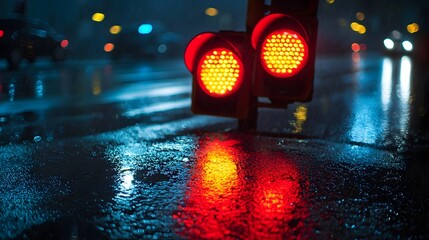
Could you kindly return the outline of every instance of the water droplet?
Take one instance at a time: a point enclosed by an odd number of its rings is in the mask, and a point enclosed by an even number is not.
[[[38,142],[42,140],[41,136],[36,136],[32,139],[36,142]]]

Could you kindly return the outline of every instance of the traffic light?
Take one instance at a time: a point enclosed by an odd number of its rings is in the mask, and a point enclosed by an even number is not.
[[[254,76],[253,95],[260,97],[268,97],[274,105],[278,104],[285,105],[296,101],[305,102],[312,100],[316,44],[318,26],[317,15],[317,0],[298,1],[294,0],[288,1],[273,1],[271,8],[272,13],[264,17],[257,22],[253,29],[251,39],[252,46],[255,50]]]
[[[197,36],[190,41],[185,51],[185,63],[188,69],[193,74],[192,91],[192,102],[191,109],[194,113],[221,116],[234,117],[240,119],[246,118],[250,108],[249,104],[251,91],[251,77],[252,71],[251,67],[253,55],[253,51],[250,45],[250,40],[248,34],[241,32],[222,31],[217,33],[203,33]]]
[[[191,40],[185,51],[185,64],[193,76],[192,89],[192,104],[191,109],[194,113],[221,116],[233,117],[238,119],[238,126],[243,129],[256,128],[257,122],[258,107],[283,108],[296,101],[307,102],[312,100],[316,44],[318,27],[317,12],[318,0],[248,0],[248,8],[246,32],[221,31],[216,33],[210,32],[200,34]],[[258,103],[258,97],[265,97],[270,99],[272,103]]]

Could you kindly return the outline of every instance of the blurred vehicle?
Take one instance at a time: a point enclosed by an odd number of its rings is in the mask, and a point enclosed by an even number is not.
[[[413,51],[413,44],[410,39],[408,39],[404,38],[403,34],[396,30],[395,30],[391,32],[391,33],[388,37],[383,40],[384,50],[386,54],[393,55],[402,55],[411,54]]]
[[[23,59],[27,59],[31,63],[35,61],[37,57],[44,56],[50,56],[55,61],[60,61],[64,60],[67,54],[67,47],[69,43],[65,37],[57,33],[54,29],[44,22],[22,17],[12,17],[0,19],[0,58],[4,58],[8,61],[9,68],[14,69],[18,68],[20,63]]]
[[[160,24],[143,24],[138,27],[124,30],[113,36],[112,43],[114,47],[110,53],[112,59],[152,59],[166,57],[180,57],[184,50],[184,42],[183,37],[179,34],[172,32],[165,31],[165,30]]]

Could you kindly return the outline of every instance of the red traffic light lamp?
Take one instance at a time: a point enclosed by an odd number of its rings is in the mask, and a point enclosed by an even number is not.
[[[221,116],[234,117],[240,119],[246,118],[248,114],[250,106],[251,69],[250,68],[253,57],[253,51],[249,44],[250,40],[247,34],[243,32],[222,31],[218,33],[203,33],[193,38],[189,43],[185,52],[185,63],[188,69],[193,74],[192,91],[192,104],[191,109],[194,113]]]
[[[317,35],[317,17],[298,16],[294,17],[288,14],[274,13],[263,17],[256,25],[253,30],[251,40],[253,48],[256,49],[255,74],[253,94],[260,97],[269,97],[274,104],[286,104],[298,101],[310,101],[312,97],[314,72],[315,55]]]

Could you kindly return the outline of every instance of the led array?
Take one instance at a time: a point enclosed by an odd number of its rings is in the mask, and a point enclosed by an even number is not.
[[[226,96],[232,93],[239,88],[243,72],[243,66],[239,58],[231,51],[227,49],[223,48],[217,48],[207,52],[202,58],[199,65],[199,78],[200,84],[204,91],[210,95],[218,97],[222,96]]]
[[[305,65],[307,58],[308,51],[306,43],[302,36],[295,32],[290,30],[280,30],[274,32],[267,36],[262,46],[262,50],[261,54],[262,64],[266,71],[275,76],[284,78],[292,76],[298,73]]]

